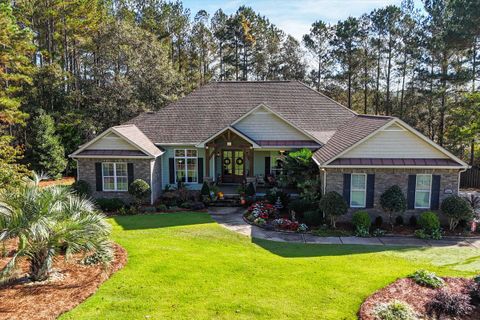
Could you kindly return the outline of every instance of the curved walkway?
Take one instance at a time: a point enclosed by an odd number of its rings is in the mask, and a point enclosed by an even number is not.
[[[391,246],[443,247],[450,246],[480,248],[480,239],[457,238],[453,239],[451,238],[439,240],[426,240],[410,237],[398,237],[392,236],[367,238],[353,237],[321,237],[308,234],[286,233],[274,231],[269,231],[249,224],[244,221],[242,215],[245,209],[236,207],[213,207],[209,209],[209,213],[215,221],[224,227],[235,232],[254,238],[264,239],[273,241],[299,243],[326,244],[345,244]]]

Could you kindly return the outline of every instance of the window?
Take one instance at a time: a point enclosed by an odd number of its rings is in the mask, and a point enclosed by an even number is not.
[[[128,180],[127,163],[115,163],[117,162],[112,163],[104,162],[102,165],[102,173],[103,187],[103,191],[128,191]]]
[[[415,208],[421,209],[425,209],[430,208],[431,193],[432,175],[428,174],[417,174],[416,177],[415,200]]]
[[[364,208],[366,205],[366,174],[351,174],[351,186],[350,203],[350,207],[357,208]]]
[[[192,183],[198,183],[197,154],[197,150],[193,149],[174,149],[175,167],[175,182]]]

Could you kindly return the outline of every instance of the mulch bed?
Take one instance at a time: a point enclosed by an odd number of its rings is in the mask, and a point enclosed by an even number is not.
[[[40,181],[39,185],[42,187],[50,186],[55,185],[71,185],[75,182],[75,178],[73,177],[63,177],[59,179],[45,180]]]
[[[376,320],[373,314],[376,306],[381,303],[387,303],[392,300],[399,300],[407,303],[420,315],[426,316],[427,312],[427,304],[432,299],[439,289],[434,289],[418,285],[416,282],[409,278],[403,278],[398,280],[386,287],[376,292],[365,300],[360,309],[359,314],[359,319],[364,320]],[[473,282],[473,280],[464,278],[443,278],[445,281],[445,288],[453,292],[460,292],[468,295],[468,288]],[[478,306],[469,317],[463,317],[464,320],[469,320],[480,319],[480,309]]]
[[[52,275],[49,280],[39,283],[34,283],[27,281],[25,275],[28,270],[28,265],[26,261],[21,261],[20,266],[22,271],[20,275],[24,277],[16,281],[0,287],[0,319],[27,319],[31,320],[44,319],[54,319],[75,307],[97,291],[95,290],[114,273],[124,267],[127,261],[127,252],[120,245],[114,244],[115,258],[111,265],[106,269],[100,265],[88,266],[66,261],[62,257],[58,257],[54,263]],[[8,259],[0,259],[0,269],[4,266]],[[7,245],[7,251],[14,246],[10,241]],[[80,256],[72,258],[78,261]]]

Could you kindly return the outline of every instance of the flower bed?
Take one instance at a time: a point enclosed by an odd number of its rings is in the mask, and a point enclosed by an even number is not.
[[[389,319],[384,316],[387,306],[396,305],[396,312],[400,309],[398,305],[410,310],[414,313],[409,317],[401,317],[397,314],[394,319],[435,319],[435,316],[440,316],[441,319],[463,319],[467,320],[480,319],[480,302],[473,289],[478,285],[472,279],[460,278],[442,278],[443,282],[442,286],[435,288],[417,283],[414,278],[401,278],[386,287],[376,292],[365,300],[359,311],[359,319],[364,320],[376,320]],[[462,314],[453,315],[449,312],[453,313],[457,312]]]
[[[292,218],[288,214],[280,212],[280,210],[273,205],[265,201],[258,201],[249,206],[247,210],[244,215],[245,219],[251,223],[260,227],[270,230],[276,230],[296,232],[305,232],[309,229],[306,224],[300,223]]]

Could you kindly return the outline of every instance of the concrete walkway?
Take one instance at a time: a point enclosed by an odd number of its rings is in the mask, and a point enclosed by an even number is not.
[[[213,207],[209,209],[209,213],[215,221],[224,227],[235,232],[254,238],[283,242],[321,244],[353,244],[358,245],[401,246],[434,247],[450,246],[480,248],[480,239],[457,238],[453,239],[431,240],[426,240],[410,237],[394,237],[396,236],[366,238],[354,237],[320,237],[309,234],[287,233],[266,230],[259,227],[250,225],[244,221],[242,215],[245,209],[236,207]]]

